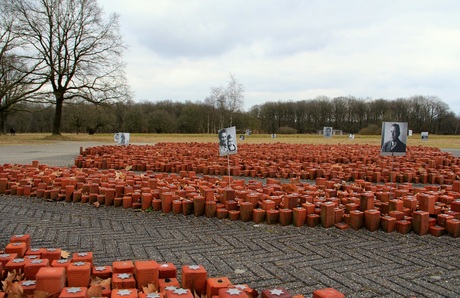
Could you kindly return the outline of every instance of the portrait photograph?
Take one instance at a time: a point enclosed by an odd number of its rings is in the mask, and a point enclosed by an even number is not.
[[[237,152],[236,127],[235,126],[232,127],[224,128],[218,131],[219,145],[219,154],[220,156],[224,156],[234,154],[238,153]]]
[[[380,155],[385,156],[402,156],[406,155],[407,133],[408,126],[407,122],[382,122],[382,131],[381,146]]]

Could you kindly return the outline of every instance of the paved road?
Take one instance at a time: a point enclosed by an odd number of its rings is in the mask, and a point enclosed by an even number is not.
[[[347,230],[301,227],[247,223],[212,218],[166,214],[158,212],[140,212],[105,206],[98,208],[78,203],[50,202],[40,199],[11,196],[0,196],[0,248],[5,247],[11,235],[31,233],[33,247],[60,247],[70,252],[93,251],[96,265],[110,265],[114,260],[152,259],[162,262],[171,262],[179,268],[183,265],[200,264],[204,266],[211,277],[226,276],[234,283],[246,283],[259,291],[276,286],[284,287],[293,294],[303,294],[309,298],[314,290],[327,287],[333,287],[351,297],[460,297],[460,239],[447,236],[437,237],[408,234]],[[80,146],[85,148],[98,143],[85,143],[61,142],[57,144],[26,146],[0,147],[0,163],[31,163],[33,159],[54,166],[72,166],[74,156],[78,154]]]

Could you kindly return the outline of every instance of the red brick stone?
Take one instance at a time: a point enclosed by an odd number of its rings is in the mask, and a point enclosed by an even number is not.
[[[112,277],[113,271],[111,266],[94,266],[96,267],[92,267],[92,277],[96,277],[102,279],[107,279]]]
[[[138,292],[136,288],[129,288],[125,289],[116,289],[112,290],[111,294],[111,298],[138,298]]]
[[[447,220],[455,218],[454,217],[454,216],[446,214],[438,214],[436,220],[437,225],[444,227],[446,227],[446,224]]]
[[[349,227],[355,230],[358,230],[362,228],[364,224],[364,212],[357,210],[352,210],[350,213],[349,223]]]
[[[445,234],[446,231],[445,227],[440,226],[436,225],[435,226],[431,226],[429,227],[429,231],[432,236],[439,237]]]
[[[218,293],[217,297],[222,298],[248,298],[248,297],[247,293],[243,290],[242,289],[230,286],[231,287],[227,287],[218,289]],[[207,297],[210,298],[212,297]]]
[[[320,224],[321,219],[320,215],[314,214],[307,214],[307,217],[306,222],[307,226],[311,227],[315,227]]]
[[[419,235],[425,235],[429,233],[429,213],[425,211],[413,211],[412,222],[414,234],[415,233]]]
[[[60,260],[53,260],[51,263],[51,267],[60,267],[67,268],[71,263],[72,262],[68,259],[62,259]]]
[[[177,288],[175,289],[169,290],[165,290],[165,298],[194,298],[194,294],[193,296],[191,289]]]
[[[396,229],[399,233],[404,234],[405,234],[409,233],[412,229],[412,223],[408,221],[404,220],[398,220],[400,221],[396,221]]]
[[[8,254],[17,254],[18,258],[23,258],[25,254],[28,249],[26,242],[10,242],[5,248],[5,252]]]
[[[67,286],[70,287],[88,287],[89,285],[91,274],[91,263],[87,262],[80,261],[76,262],[71,262],[71,264],[66,268],[67,276]]]
[[[30,234],[16,234],[18,235],[14,235],[10,238],[10,242],[12,243],[17,242],[25,242],[27,250],[31,248],[31,239]],[[21,255],[20,257],[22,257]]]
[[[381,217],[380,211],[373,209],[369,209],[365,211],[364,212],[364,225],[366,229],[372,232],[378,230],[380,227],[380,215]]]
[[[293,211],[292,209],[280,209],[279,212],[279,221],[282,226],[283,226],[292,225]]]
[[[66,269],[62,267],[43,267],[37,272],[36,277],[36,291],[40,291],[50,293],[50,297],[58,297],[63,288],[66,286]]]
[[[112,269],[113,273],[134,273],[134,263],[130,260],[126,261],[116,261],[112,262]]]
[[[259,223],[263,223],[265,220],[266,215],[266,211],[263,209],[253,209],[253,219],[254,223],[259,224]]]
[[[337,290],[333,288],[325,288],[323,289],[314,290],[312,298],[345,298],[345,295]]]
[[[34,293],[36,289],[36,281],[34,280],[23,280],[19,283],[22,288],[23,292],[26,296],[32,296]]]
[[[14,258],[16,259],[11,259],[4,267],[6,271],[10,272],[14,272],[14,271],[18,273],[20,272],[23,273],[24,271],[25,266],[27,262],[26,259],[22,258]]]
[[[50,265],[53,261],[54,260],[60,260],[61,258],[61,249],[59,248],[44,248],[42,252],[42,256],[40,256],[44,259],[48,259],[50,263]]]
[[[306,209],[302,207],[298,207],[293,209],[293,225],[297,227],[303,226],[305,224],[307,213]]]
[[[1,264],[2,268],[5,268],[6,264],[11,260],[19,257],[18,256],[16,253],[2,253],[4,254],[0,254],[0,266]]]
[[[146,261],[134,261],[134,274],[137,282],[137,286],[140,291],[144,287],[145,287],[149,284],[154,284],[158,288],[159,272],[159,265],[156,261],[152,260],[148,260]]]
[[[158,288],[158,290],[162,293],[166,292],[165,291],[165,289],[173,287],[178,288],[180,287],[180,284],[177,278],[166,278],[164,279],[159,279]]]
[[[264,298],[276,298],[274,297],[283,298],[291,298],[292,296],[286,289],[279,287],[275,287],[277,288],[268,289],[264,289],[262,292],[261,297]]]
[[[211,297],[219,294],[219,289],[226,288],[230,286],[232,286],[232,284],[228,278],[226,277],[217,277],[215,278],[208,278],[206,282],[206,296],[207,298],[211,298]]]
[[[451,219],[446,221],[446,229],[449,234],[453,237],[455,238],[460,237],[460,220],[455,219]]]
[[[59,296],[59,298],[86,298],[87,296],[87,294],[88,288],[84,287],[65,287],[61,292]]]
[[[159,279],[174,278],[178,277],[177,276],[177,270],[176,266],[172,263],[161,263],[163,264],[159,264]]]
[[[136,288],[136,281],[134,277],[133,273],[116,273],[114,272],[112,276],[112,289],[121,289]]]
[[[93,264],[93,253],[91,252],[76,252],[78,253],[73,253],[71,262],[86,262],[90,263],[91,267]]]
[[[321,212],[321,225],[325,228],[329,228],[334,226],[335,224],[335,204],[329,201],[320,204]]]
[[[394,231],[396,226],[396,218],[389,216],[382,216],[380,222],[380,226],[382,230],[388,233]]]
[[[431,213],[429,214],[434,214],[435,212],[435,203],[436,199],[434,195],[426,194],[422,193],[418,193],[417,195],[417,199],[419,202],[419,210],[425,211]]]
[[[34,280],[36,279],[36,275],[40,268],[45,267],[49,267],[50,263],[48,259],[32,259],[34,260],[30,260],[25,264],[24,269],[24,278],[30,280]]]
[[[273,209],[270,209],[266,210],[266,223],[269,224],[277,224],[279,221],[279,210]]]
[[[198,293],[200,295],[205,292],[206,288],[207,271],[203,266],[199,265],[187,265],[182,267],[182,287]]]

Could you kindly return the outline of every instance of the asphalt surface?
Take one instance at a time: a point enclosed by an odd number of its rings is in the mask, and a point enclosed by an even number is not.
[[[167,214],[159,212],[138,212],[128,209],[103,206],[99,208],[79,203],[51,202],[42,199],[0,195],[0,250],[4,248],[12,235],[30,233],[33,247],[59,247],[69,252],[93,251],[95,265],[108,265],[117,260],[153,259],[159,262],[171,262],[178,268],[179,278],[181,266],[198,264],[205,266],[209,277],[227,276],[233,284],[244,283],[260,292],[275,287],[283,287],[292,294],[301,294],[311,298],[313,290],[332,287],[350,297],[460,297],[460,239],[447,236],[436,237],[429,235],[421,236],[411,233],[403,235],[396,232],[386,233],[382,231],[370,232],[364,229],[358,231],[318,227],[314,228],[261,224],[212,218]],[[72,166],[79,149],[102,144],[92,143],[59,142],[46,145],[20,146],[0,146],[0,165],[7,163],[30,164],[34,160],[53,166]]]

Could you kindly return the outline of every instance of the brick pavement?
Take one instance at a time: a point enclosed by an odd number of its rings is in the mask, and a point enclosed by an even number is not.
[[[411,233],[403,235],[396,232],[386,233],[382,231],[370,232],[364,229],[357,231],[350,229],[345,230],[288,226],[261,224],[212,218],[167,214],[156,212],[136,212],[132,210],[105,206],[98,208],[79,203],[51,202],[41,199],[2,195],[0,199],[0,248],[4,248],[13,234],[31,233],[33,247],[59,247],[70,252],[93,251],[96,265],[110,265],[112,261],[132,259],[152,259],[162,262],[172,262],[179,268],[183,265],[200,264],[206,268],[210,277],[227,276],[234,283],[246,283],[260,292],[264,289],[276,286],[284,287],[294,294],[300,293],[309,298],[314,290],[327,287],[333,287],[351,297],[460,297],[460,240],[449,236],[435,237],[429,235],[421,236]],[[57,166],[72,165],[74,156],[72,150],[78,154],[80,144],[64,144],[24,148],[23,154],[16,146],[14,157],[6,161],[5,147],[0,147],[1,152],[0,163],[28,163],[34,160]]]

